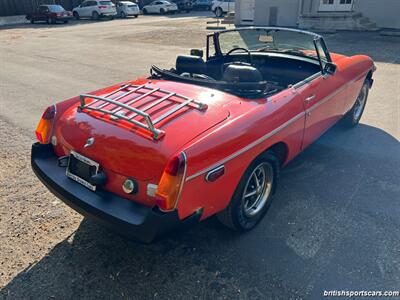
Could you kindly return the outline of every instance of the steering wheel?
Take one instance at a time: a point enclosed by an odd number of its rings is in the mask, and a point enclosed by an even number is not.
[[[251,53],[248,49],[241,47],[237,47],[232,49],[226,53],[226,56],[229,56],[234,52],[241,50],[243,52],[247,52],[248,56],[248,63],[252,65],[252,60]],[[231,62],[234,63],[236,62]]]
[[[252,63],[252,59],[250,51],[248,49],[240,47],[237,47],[232,49],[226,53],[226,57],[231,55],[232,53],[241,50],[239,51],[245,52],[248,54],[247,58],[248,62],[235,61],[224,63],[222,64],[221,69],[221,74],[224,74],[225,71],[228,66],[232,64],[241,65],[253,65]]]

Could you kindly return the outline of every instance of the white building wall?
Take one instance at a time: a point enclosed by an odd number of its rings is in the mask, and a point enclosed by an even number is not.
[[[400,29],[400,0],[355,0],[353,9],[355,12],[359,12],[363,14],[363,16],[368,17],[372,22],[376,23],[378,28],[391,28]]]
[[[299,4],[299,0],[256,0],[255,19],[255,25],[270,25],[283,26],[296,27],[298,23]],[[276,10],[276,25],[273,19],[274,10]]]
[[[281,26],[296,27],[298,23],[299,9],[300,0],[255,0],[254,25],[257,26],[273,26],[271,25]],[[236,17],[235,21],[236,25],[248,25],[241,22],[241,17],[240,12],[242,8],[243,4],[240,0],[236,0]],[[275,21],[274,14],[276,17],[276,23]]]
[[[274,25],[279,26],[298,27],[300,18],[300,28],[313,28],[326,29],[335,28],[341,30],[364,30],[365,21],[360,17],[351,17],[353,14],[360,13],[371,22],[376,24],[376,28],[385,28],[400,29],[400,0],[354,0],[353,12],[343,13],[343,20],[340,18],[341,12],[319,12],[320,0],[255,0],[254,26],[269,26]],[[242,22],[240,14],[244,1],[240,0],[236,0],[236,14],[235,25],[252,25],[254,24]],[[276,24],[271,20],[274,10],[276,13]],[[374,24],[367,24],[365,30],[371,30]]]

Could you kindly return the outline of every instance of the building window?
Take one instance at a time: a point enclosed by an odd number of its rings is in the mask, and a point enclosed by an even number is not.
[[[353,0],[320,0],[319,12],[320,11],[352,11],[353,4]]]

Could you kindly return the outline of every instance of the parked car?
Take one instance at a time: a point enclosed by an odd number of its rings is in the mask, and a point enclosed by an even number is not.
[[[212,6],[212,1],[210,0],[194,0],[193,7],[193,9],[200,10],[211,10]]]
[[[135,3],[128,1],[119,1],[116,6],[117,11],[117,15],[122,18],[126,18],[128,16],[134,16],[136,19],[140,13],[139,6]]]
[[[143,14],[157,14],[176,13],[178,10],[178,6],[174,3],[168,2],[170,1],[166,1],[162,0],[164,1],[154,1],[150,3],[150,4],[143,7],[142,10]]]
[[[183,11],[188,13],[191,12],[192,8],[193,8],[191,0],[172,0],[171,2],[177,5],[178,9],[178,12],[183,12]]]
[[[42,21],[53,24],[57,22],[69,23],[68,22],[71,18],[72,20],[72,12],[68,11],[67,11],[60,5],[41,5],[35,10],[37,11],[27,14],[26,19],[33,23],[37,21]]]
[[[101,18],[108,18],[113,19],[117,14],[117,12],[114,4],[110,1],[87,0],[77,7],[73,9],[73,15],[77,20],[81,18],[90,18],[94,20]]]
[[[359,122],[365,107],[375,68],[372,59],[364,55],[347,56],[329,52],[323,38],[317,34],[293,29],[267,27],[263,28],[240,28],[218,32],[208,35],[205,61],[201,50],[192,50],[190,55],[179,55],[174,69],[162,69],[153,65],[150,75],[69,99],[46,108],[36,130],[38,142],[32,145],[31,159],[33,170],[41,181],[58,197],[77,211],[104,224],[122,234],[147,242],[179,225],[185,226],[214,215],[229,228],[240,231],[249,231],[265,216],[273,200],[272,194],[276,191],[279,171],[283,167],[339,120],[349,127],[355,127]]]
[[[218,17],[222,17],[222,16],[230,11],[234,11],[235,9],[235,0],[215,0],[214,2],[213,0],[212,10],[215,14]]]

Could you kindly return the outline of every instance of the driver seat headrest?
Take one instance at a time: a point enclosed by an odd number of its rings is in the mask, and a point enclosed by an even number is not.
[[[231,64],[229,65],[228,65],[224,72],[223,76],[223,80],[229,82],[259,82],[263,81],[263,77],[260,71],[256,68],[250,65],[236,64]]]
[[[194,74],[205,74],[206,69],[206,65],[202,57],[195,56],[189,55],[181,55],[177,57],[176,62],[176,70],[178,74],[187,73]]]

